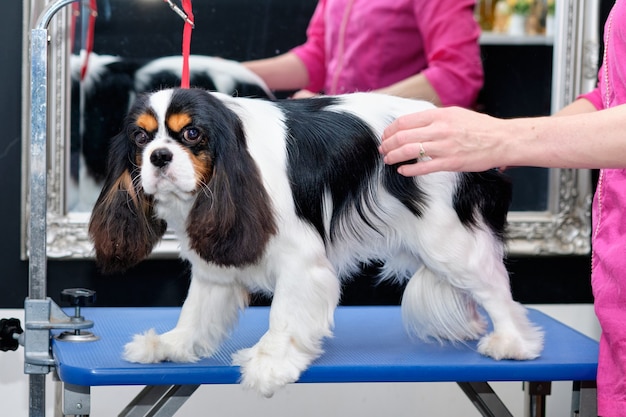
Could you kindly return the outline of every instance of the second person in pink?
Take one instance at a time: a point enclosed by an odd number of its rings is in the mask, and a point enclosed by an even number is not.
[[[483,72],[478,41],[480,30],[473,16],[475,1],[468,0],[320,0],[307,29],[307,42],[282,55],[244,63],[247,67],[263,78],[270,88],[276,90],[303,90],[295,97],[318,93],[337,94],[364,91],[376,91],[399,96],[429,100],[437,105],[471,107],[483,85]]]

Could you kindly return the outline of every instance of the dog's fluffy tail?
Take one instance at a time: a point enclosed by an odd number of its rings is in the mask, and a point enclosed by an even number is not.
[[[403,320],[408,332],[415,335],[424,340],[433,339],[442,342],[446,340],[454,341],[475,340],[484,334],[486,329],[486,322],[476,309],[476,303],[467,292],[453,286],[446,280],[436,275],[423,265],[409,281],[403,295],[402,304],[402,310]]]

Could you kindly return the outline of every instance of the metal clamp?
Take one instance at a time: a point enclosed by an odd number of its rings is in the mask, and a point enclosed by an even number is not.
[[[24,339],[25,355],[25,373],[30,374],[48,374],[50,366],[54,366],[54,361],[50,353],[50,331],[54,329],[77,331],[93,327],[93,322],[85,319],[78,320],[74,317],[69,316],[55,303],[49,297],[44,300],[32,299],[27,299],[25,303],[25,335]]]

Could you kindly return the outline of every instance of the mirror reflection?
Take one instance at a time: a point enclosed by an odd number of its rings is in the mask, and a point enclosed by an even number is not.
[[[71,133],[70,184],[67,205],[70,211],[89,212],[97,197],[105,171],[108,140],[119,131],[127,108],[137,94],[155,89],[180,85],[182,34],[183,21],[164,2],[144,1],[101,0],[97,2],[75,3],[71,23],[73,28],[71,66]],[[192,34],[191,85],[237,95],[266,97],[269,93],[256,81],[230,61],[247,61],[280,55],[308,40],[305,31],[317,4],[316,0],[286,0],[268,2],[248,1],[194,2],[194,14],[197,22]],[[433,100],[458,105],[470,105],[482,86],[481,69],[472,70],[468,62],[486,60],[484,88],[478,102],[486,112],[499,116],[512,111],[545,114],[550,101],[550,96],[530,97],[530,103],[501,103],[503,94],[489,91],[503,82],[511,83],[507,74],[530,73],[527,63],[542,75],[532,80],[545,84],[547,88],[538,88],[542,92],[549,91],[552,46],[515,47],[511,57],[510,45],[495,47],[484,44],[482,51],[477,48],[459,52],[458,62],[442,60],[442,65],[456,65],[466,71],[457,78],[448,78],[443,84],[451,84],[454,92],[438,87],[442,97],[433,96]],[[512,211],[544,211],[548,209],[549,170],[524,168],[508,171],[516,185]],[[390,8],[371,4],[353,18],[355,22],[368,17],[366,13],[384,15]],[[405,83],[402,90],[382,90],[396,94],[418,95]],[[450,12],[449,18],[475,18],[461,12]],[[463,35],[460,40],[476,40],[479,32],[477,24],[475,36]],[[423,42],[446,47],[445,43],[436,43],[425,37]],[[275,65],[264,71],[280,72],[281,68]],[[529,81],[522,75],[515,78],[521,83]],[[452,33],[442,32],[441,36],[457,36]],[[418,47],[413,55],[424,53]],[[353,60],[356,67],[364,60]],[[456,81],[464,88],[453,88]],[[285,96],[294,91],[281,90]],[[431,31],[436,28],[420,23]],[[412,26],[405,22],[402,30]],[[402,41],[402,35],[391,35]],[[411,68],[408,73],[418,72]],[[433,13],[442,11],[433,8]]]
[[[108,142],[120,129],[130,102],[141,92],[180,84],[183,21],[164,1],[150,0],[84,0],[75,4],[53,28],[50,62],[51,129],[54,133],[48,150],[51,163],[48,186],[48,257],[78,259],[93,257],[93,248],[86,232],[89,215],[100,189],[105,169]],[[485,30],[480,34],[478,55],[483,65],[484,81],[473,108],[498,117],[546,115],[570,102],[586,83],[596,83],[583,74],[597,74],[597,69],[578,68],[579,52],[594,55],[583,59],[583,63],[595,63],[594,45],[597,41],[597,2],[588,2],[581,6],[574,0],[560,0],[556,4],[554,36],[527,33],[520,35]],[[307,40],[307,29],[319,0],[221,0],[192,2],[196,24],[192,34],[192,85],[244,96],[266,97],[269,93],[238,63],[280,56]],[[511,254],[556,254],[587,253],[589,249],[589,227],[590,175],[587,171],[517,168],[506,170],[514,185],[513,205],[509,217],[509,250]],[[169,257],[178,255],[178,241],[167,231],[155,255]],[[299,85],[287,90],[271,91],[279,98],[289,97],[303,87]],[[45,0],[31,0],[28,15],[44,6]],[[386,1],[367,1],[366,6],[390,7],[394,4]],[[24,102],[29,103],[29,78],[24,76]],[[23,225],[23,252],[26,257],[26,229]],[[29,32],[25,29],[23,45],[27,48]],[[24,143],[28,142],[28,129],[24,129]],[[453,5],[466,5],[463,1],[454,0]],[[24,146],[25,164],[29,150]],[[376,57],[386,55],[384,48]],[[28,224],[26,213],[22,225]],[[88,9],[95,4],[97,11]]]
[[[148,1],[100,0],[96,2],[75,3],[72,10],[71,81],[71,150],[67,196],[67,210],[75,212],[89,212],[97,198],[105,172],[108,142],[121,128],[126,111],[137,94],[161,88],[180,86],[180,81],[183,20],[164,2]],[[199,17],[192,34],[191,85],[236,95],[265,97],[270,93],[262,88],[262,82],[239,68],[235,61],[244,61],[277,55],[304,41],[306,26],[315,6],[315,0],[286,0],[275,2],[244,1],[194,2],[194,14]]]

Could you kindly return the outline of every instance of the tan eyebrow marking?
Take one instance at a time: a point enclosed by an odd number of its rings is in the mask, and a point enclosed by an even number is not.
[[[158,122],[156,118],[152,115],[148,113],[143,113],[136,118],[136,124],[140,127],[149,132],[153,132],[157,130],[158,126]]]
[[[184,113],[176,113],[169,116],[166,121],[167,125],[172,131],[176,132],[180,132],[183,128],[191,123],[192,119],[188,114]]]

